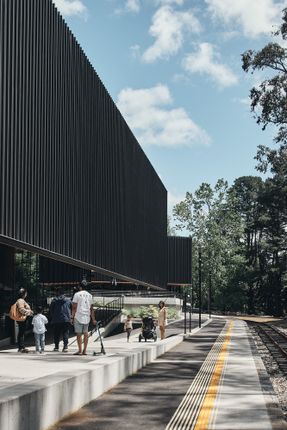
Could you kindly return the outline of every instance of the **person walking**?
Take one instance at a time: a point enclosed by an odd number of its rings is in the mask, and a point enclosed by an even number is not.
[[[60,288],[56,288],[56,297],[52,301],[50,307],[51,324],[53,325],[54,335],[54,351],[57,352],[59,351],[59,344],[62,336],[63,342],[63,352],[68,352],[68,345],[69,333],[72,321],[72,313],[71,315],[72,304],[71,300],[63,294],[63,290]]]
[[[92,304],[92,295],[86,291],[87,281],[82,281],[79,285],[79,290],[76,294],[75,292],[72,303],[72,321],[74,325],[74,329],[76,334],[78,347],[78,351],[73,355],[87,355],[88,336],[88,332],[90,320],[92,320],[93,325],[96,325],[95,313]],[[82,344],[84,345],[82,350]]]
[[[45,325],[46,324],[48,323],[48,319],[42,314],[42,308],[43,307],[39,306],[36,309],[36,313],[33,318],[32,321],[34,337],[35,337],[35,341],[36,353],[44,353],[45,349],[45,332],[47,331]]]
[[[33,311],[31,309],[29,305],[25,300],[27,296],[27,290],[23,288],[21,288],[18,293],[18,298],[16,303],[19,313],[25,317],[26,318],[22,321],[17,321],[18,329],[17,344],[18,342],[18,352],[24,353],[28,353],[29,351],[25,346],[25,337],[26,325],[27,317],[33,315]]]
[[[130,315],[128,315],[124,325],[124,330],[127,334],[127,342],[129,342],[130,335],[133,329],[132,318]]]
[[[160,329],[160,333],[161,339],[162,341],[165,337],[165,331],[167,323],[167,310],[163,301],[160,301],[158,305],[159,309],[158,316],[158,324]]]

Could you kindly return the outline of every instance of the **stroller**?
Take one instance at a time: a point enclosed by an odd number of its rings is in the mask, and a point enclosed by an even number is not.
[[[157,341],[156,327],[152,316],[142,317],[142,331],[139,335],[139,342],[144,339],[146,343],[147,339],[153,339],[155,343],[156,339]]]

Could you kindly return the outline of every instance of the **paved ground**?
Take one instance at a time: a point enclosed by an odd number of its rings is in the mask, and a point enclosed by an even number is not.
[[[193,332],[191,337],[182,342],[182,334],[184,325],[182,320],[170,325],[167,330],[167,339],[163,341],[138,342],[138,330],[134,330],[130,343],[126,343],[125,334],[105,339],[107,355],[94,357],[91,352],[100,350],[100,345],[91,338],[88,356],[72,356],[76,349],[76,343],[71,346],[68,354],[52,352],[53,345],[47,345],[47,354],[40,356],[33,353],[19,354],[14,348],[0,352],[0,403],[7,408],[0,417],[7,420],[0,423],[0,428],[12,430],[46,430],[48,425],[39,425],[45,420],[49,425],[92,399],[97,399],[60,423],[52,430],[154,430],[282,430],[287,428],[275,397],[267,374],[254,346],[246,323],[232,318],[213,317],[212,321],[201,329]],[[15,425],[5,418],[10,412],[10,402],[15,403],[13,413]],[[197,327],[197,314],[191,322],[191,328]],[[25,403],[28,414],[17,407]],[[28,417],[33,420],[23,425],[23,419]],[[141,370],[119,383],[137,369]],[[34,421],[39,411],[39,423]],[[45,403],[45,407],[35,407]]]
[[[219,319],[200,331],[200,335],[185,341],[163,356],[141,370],[137,374],[130,377],[110,391],[80,410],[78,413],[63,421],[52,430],[133,430],[137,429],[158,430],[165,428],[198,371],[225,323],[223,319]],[[172,325],[167,334],[172,335],[183,331],[183,322]],[[192,327],[197,324],[193,320]]]

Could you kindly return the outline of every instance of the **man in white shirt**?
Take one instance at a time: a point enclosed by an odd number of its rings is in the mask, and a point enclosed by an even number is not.
[[[78,292],[74,296],[72,300],[72,321],[77,338],[78,350],[74,355],[87,355],[88,335],[88,331],[90,319],[92,319],[92,323],[95,325],[96,323],[94,311],[92,304],[92,295],[85,290],[87,283],[86,281],[82,281],[79,285]],[[84,344],[84,347],[82,351],[82,344]],[[84,339],[82,343],[82,335]]]

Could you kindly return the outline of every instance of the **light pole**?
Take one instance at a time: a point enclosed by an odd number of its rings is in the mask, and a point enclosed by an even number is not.
[[[202,285],[202,278],[201,280],[202,274],[202,260],[201,249],[199,246],[199,262],[198,260],[199,266],[198,271],[200,272],[198,273],[199,279],[199,318],[198,325],[200,329],[201,327],[201,305],[202,307],[201,298],[202,291],[201,293]]]
[[[208,308],[209,320],[211,317],[211,291],[212,285],[211,268],[211,253],[210,242],[209,245],[209,264],[208,283]]]
[[[189,295],[187,296],[189,303],[189,334],[191,331],[191,296]]]
[[[184,294],[184,334],[186,334],[187,328],[186,313],[187,297],[186,291]]]
[[[209,269],[209,277],[208,294],[208,306],[209,320],[211,317],[211,272]]]

